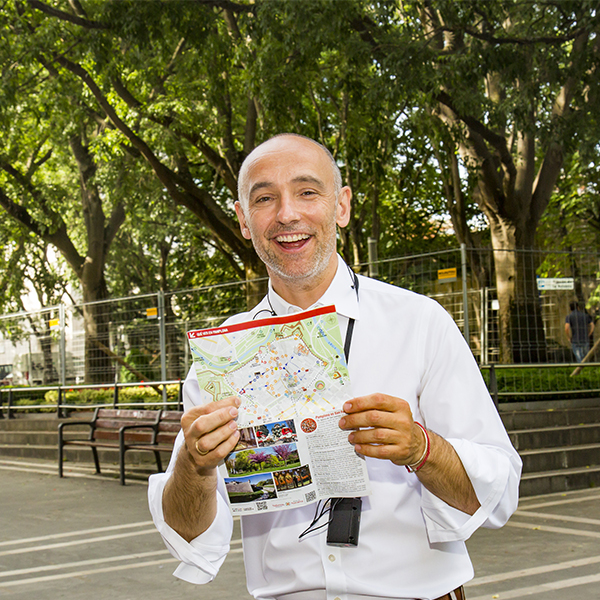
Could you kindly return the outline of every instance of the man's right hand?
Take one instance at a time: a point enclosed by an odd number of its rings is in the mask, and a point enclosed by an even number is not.
[[[185,412],[181,420],[182,429],[185,437],[185,443],[189,454],[196,465],[196,469],[199,474],[205,474],[216,467],[235,447],[239,439],[239,433],[235,419],[238,415],[238,408],[242,402],[236,397],[229,397],[222,400],[194,407]]]
[[[240,436],[237,427],[236,419],[241,401],[234,396],[222,400],[195,407],[185,412],[181,420],[182,429],[185,439],[179,451],[173,472],[166,484],[163,494],[163,512],[166,523],[170,526],[189,542],[205,531],[212,523],[217,512],[217,465],[235,448]]]

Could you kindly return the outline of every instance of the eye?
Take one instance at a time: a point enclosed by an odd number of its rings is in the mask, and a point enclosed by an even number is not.
[[[253,205],[254,204],[258,204],[266,202],[272,199],[272,196],[266,195],[262,195],[264,196],[259,196],[252,200]]]

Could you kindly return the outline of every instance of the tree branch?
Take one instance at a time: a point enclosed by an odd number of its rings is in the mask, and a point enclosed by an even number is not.
[[[495,133],[477,119],[469,115],[462,114],[455,106],[453,100],[447,92],[442,90],[437,95],[436,99],[441,103],[449,108],[469,129],[477,134],[495,148],[503,164],[508,168],[512,170],[514,169],[513,161],[504,136]]]
[[[84,261],[72,243],[67,233],[64,221],[60,217],[60,225],[53,232],[49,232],[47,227],[33,218],[26,208],[16,203],[0,188],[0,204],[10,216],[16,220],[40,238],[53,245],[60,251],[77,274],[80,273]]]
[[[126,125],[106,98],[96,83],[87,71],[80,65],[69,60],[64,56],[56,55],[54,60],[81,80],[90,90],[103,110],[116,127],[141,153],[150,165],[171,196],[177,203],[187,207],[206,224],[237,253],[241,256],[247,256],[249,251],[249,245],[242,237],[238,227],[233,221],[207,192],[196,186],[194,182],[180,177],[160,161],[147,144]]]
[[[39,10],[47,15],[61,19],[83,27],[87,29],[109,29],[108,25],[97,21],[93,21],[73,15],[64,11],[54,8],[38,0],[27,0],[27,1],[31,8]]]
[[[454,32],[459,31],[463,32],[472,37],[489,43],[498,45],[505,44],[513,44],[527,46],[539,44],[559,45],[574,40],[580,35],[589,33],[587,27],[582,27],[575,31],[567,35],[559,36],[544,36],[528,38],[510,37],[497,37],[478,30],[467,27],[452,28],[442,27],[442,31]]]
[[[236,13],[244,13],[255,14],[255,4],[242,4],[230,1],[231,0],[196,0],[199,4],[211,7],[219,8]]]
[[[532,203],[532,217],[537,223],[547,206],[562,167],[564,158],[562,144],[555,139],[550,142],[534,183]],[[560,126],[559,122],[564,119],[571,110],[570,106],[575,89],[578,84],[579,79],[576,73],[571,73],[557,95],[552,112],[552,121],[554,126]],[[576,38],[573,44],[570,60],[571,69],[576,66],[589,38],[589,34],[586,30]]]

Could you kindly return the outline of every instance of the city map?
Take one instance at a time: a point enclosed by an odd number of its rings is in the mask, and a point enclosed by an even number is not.
[[[335,307],[331,306],[282,317],[276,317],[215,328],[187,332],[203,402],[214,401],[234,395],[243,399],[237,424],[240,428],[270,422],[324,413],[341,408],[346,400],[352,398],[350,384]]]

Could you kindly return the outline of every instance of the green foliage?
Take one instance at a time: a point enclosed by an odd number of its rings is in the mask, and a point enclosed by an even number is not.
[[[554,367],[549,369],[529,368],[502,368],[496,369],[496,375],[500,402],[529,402],[555,400],[564,400],[584,397],[585,394],[596,393],[600,388],[600,367],[584,367],[578,375],[572,377],[573,367]],[[490,369],[483,369],[482,372],[489,389]]]
[[[597,154],[599,85],[596,44],[599,16],[592,2],[550,2],[451,0],[387,2],[318,0],[223,3],[114,1],[96,0],[82,4],[59,0],[51,4],[70,18],[48,11],[43,3],[5,2],[1,15],[0,158],[23,177],[0,170],[0,188],[30,214],[38,228],[0,225],[2,281],[5,310],[15,310],[32,268],[49,276],[35,278],[45,302],[53,302],[74,279],[82,290],[90,281],[79,271],[90,257],[102,272],[90,288],[115,296],[189,288],[238,279],[261,272],[256,257],[239,233],[233,210],[237,169],[249,149],[276,132],[291,131],[310,136],[329,146],[354,194],[352,219],[341,248],[350,261],[365,262],[368,237],[378,238],[380,257],[431,251],[455,245],[449,216],[455,197],[449,192],[450,164],[458,149],[481,134],[480,151],[461,155],[459,187],[465,204],[458,212],[473,232],[473,243],[489,242],[481,210],[493,210],[480,201],[486,164],[497,174],[510,174],[525,158],[517,143],[529,134],[535,138],[535,160],[518,184],[530,182],[554,143],[569,161],[585,155],[570,179],[586,178],[592,190]],[[88,183],[97,190],[102,203],[94,211],[82,201],[81,172],[70,145],[77,136],[93,158],[95,170]],[[558,201],[568,222],[600,214],[590,192],[585,211],[572,193]],[[536,227],[537,212],[527,217],[528,189],[518,197],[495,203],[499,207],[520,206],[518,213],[499,215],[506,221]],[[49,244],[59,248],[65,259],[52,272],[42,260]],[[569,109],[556,118],[557,94],[569,80]],[[113,237],[100,238],[121,208],[126,216]],[[217,300],[223,311],[241,300],[225,290]],[[440,119],[443,94],[449,96],[452,118]],[[509,192],[515,184],[507,179],[487,188]],[[65,251],[69,241],[76,252]],[[498,158],[503,143],[507,153]]]
[[[76,389],[63,391],[62,404],[77,406],[83,408],[103,404],[112,405],[114,398],[114,389],[108,388]],[[162,395],[153,388],[148,386],[139,387],[133,386],[119,388],[118,406],[124,406],[132,404],[143,405],[145,409],[161,409]],[[178,401],[179,385],[166,385],[167,401],[174,402]],[[44,402],[48,404],[56,405],[58,401],[58,391],[52,390],[45,393]],[[18,404],[23,405],[31,400],[19,399]]]

